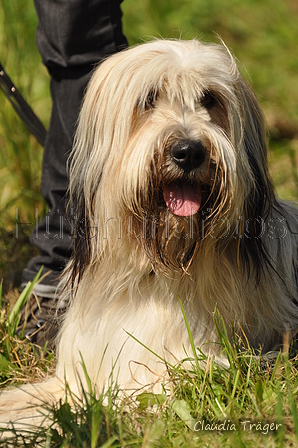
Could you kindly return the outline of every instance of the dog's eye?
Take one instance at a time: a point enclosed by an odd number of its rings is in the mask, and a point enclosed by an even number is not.
[[[155,91],[150,91],[147,96],[144,106],[145,106],[145,110],[147,110],[151,109],[155,107],[155,103],[157,98],[157,92]]]
[[[211,109],[212,108],[217,104],[217,100],[214,95],[210,92],[205,92],[203,96],[200,101],[201,105],[207,109]]]

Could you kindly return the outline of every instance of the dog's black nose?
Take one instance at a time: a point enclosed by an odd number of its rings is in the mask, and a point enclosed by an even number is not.
[[[183,140],[176,143],[172,146],[171,153],[173,159],[175,163],[185,170],[190,171],[193,169],[197,168],[202,165],[205,159],[206,150],[203,144],[199,141],[195,141]]]

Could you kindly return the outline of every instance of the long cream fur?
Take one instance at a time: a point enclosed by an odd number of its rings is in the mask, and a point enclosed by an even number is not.
[[[196,40],[188,41],[156,40],[124,51],[109,58],[96,69],[88,88],[80,115],[70,166],[70,200],[75,213],[74,254],[62,279],[63,297],[70,304],[57,341],[57,368],[55,377],[33,387],[38,398],[45,397],[54,401],[63,396],[63,384],[66,379],[74,393],[79,393],[79,378],[83,380],[82,358],[93,382],[101,392],[111,381],[111,370],[120,388],[131,391],[144,386],[156,388],[167,375],[166,365],[143,346],[147,347],[173,365],[193,354],[178,299],[180,295],[196,346],[217,356],[220,352],[213,319],[215,305],[223,318],[231,337],[233,322],[237,331],[243,330],[250,344],[265,351],[280,348],[285,330],[293,333],[298,323],[297,264],[297,209],[276,199],[268,174],[266,140],[262,115],[254,94],[239,72],[234,58],[224,45],[203,44]],[[194,184],[202,196],[199,212],[178,217],[163,198],[166,185]],[[31,411],[25,408],[35,394],[25,388],[5,391],[0,398],[0,421],[27,419]],[[199,166],[183,168],[173,161],[173,147],[180,142],[198,142],[205,155]]]

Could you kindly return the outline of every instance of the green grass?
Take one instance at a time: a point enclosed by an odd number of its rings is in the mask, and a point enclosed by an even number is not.
[[[46,428],[29,428],[25,438],[17,434],[4,442],[0,442],[0,446],[57,447],[127,447],[131,446],[153,448],[157,446],[166,447],[237,447],[254,447],[256,443],[261,447],[282,447],[298,445],[298,421],[297,408],[298,386],[298,359],[289,360],[287,355],[281,353],[266,357],[256,356],[252,349],[235,335],[233,347],[228,341],[226,331],[221,318],[215,310],[214,317],[223,351],[229,361],[229,367],[221,367],[216,364],[213,357],[204,355],[196,348],[189,332],[193,353],[187,355],[192,366],[186,371],[181,365],[168,366],[169,380],[164,383],[164,392],[156,395],[144,391],[138,395],[126,396],[120,395],[116,384],[112,385],[104,395],[98,395],[93,387],[86,371],[88,390],[83,390],[81,398],[75,397],[66,386],[65,399],[53,406],[44,405],[51,416],[53,423]],[[2,335],[9,332],[15,317],[12,311],[6,323],[1,322]],[[13,367],[7,366],[7,376]],[[185,323],[188,329],[188,323],[185,317]]]
[[[11,307],[3,302],[2,291],[2,281],[0,287],[0,386],[5,387],[9,385],[36,380],[47,372],[53,371],[54,361],[53,353],[48,352],[46,346],[42,350],[36,347],[32,344],[28,344],[24,334],[24,329],[20,324],[20,312],[26,304],[34,286],[39,279],[40,271],[34,280],[28,283],[25,288],[19,295],[13,306]]]

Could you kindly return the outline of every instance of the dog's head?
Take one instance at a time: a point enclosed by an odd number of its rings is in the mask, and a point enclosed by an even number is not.
[[[262,115],[253,91],[240,75],[235,60],[224,45],[203,44],[196,40],[188,41],[156,40],[116,54],[104,61],[95,71],[88,88],[80,116],[70,170],[70,196],[75,200],[78,229],[75,240],[75,273],[83,272],[85,267],[99,258],[105,240],[113,246],[113,238],[133,241],[143,248],[155,269],[169,268],[185,271],[196,256],[196,252],[209,244],[226,246],[242,232],[248,219],[252,220],[249,231],[252,238],[260,233],[257,216],[262,217],[270,205],[273,193],[267,170],[265,134]],[[244,259],[258,261],[261,256],[254,240],[242,247]]]

